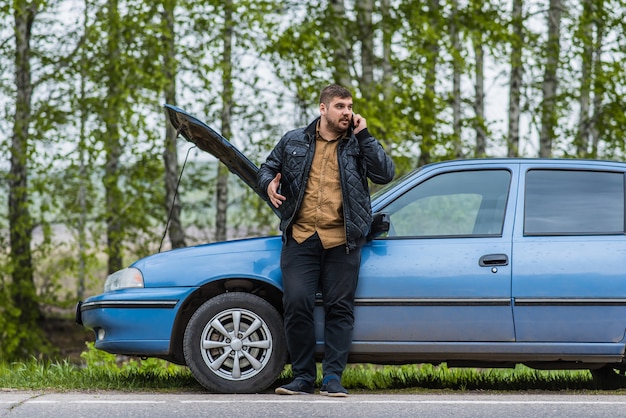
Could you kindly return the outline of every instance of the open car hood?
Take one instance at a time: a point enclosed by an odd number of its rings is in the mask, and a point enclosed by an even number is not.
[[[264,197],[257,185],[257,173],[259,168],[247,158],[225,138],[200,120],[181,109],[172,105],[166,104],[164,105],[172,125],[176,130],[178,134],[182,135],[186,140],[193,143],[200,149],[209,153],[217,158],[226,165],[229,170],[240,178],[260,196],[272,209],[280,218],[280,212]]]

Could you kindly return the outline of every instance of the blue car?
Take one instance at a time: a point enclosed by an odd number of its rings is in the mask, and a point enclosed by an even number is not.
[[[626,308],[625,163],[607,161],[540,159],[483,159],[450,161],[425,166],[397,180],[373,196],[372,209],[375,214],[370,236],[363,250],[355,311],[355,327],[349,361],[385,364],[446,363],[451,367],[511,367],[521,363],[539,369],[588,369],[604,384],[621,384],[625,378]],[[199,383],[212,392],[245,393],[262,391],[274,383],[288,361],[282,319],[282,284],[279,263],[282,238],[273,236],[200,245],[151,255],[108,277],[102,294],[85,299],[77,305],[77,322],[94,330],[97,348],[111,353],[161,358],[188,366]],[[187,139],[218,158],[255,190],[257,167],[210,127],[178,108],[166,105],[172,125]],[[323,316],[320,304],[316,309],[319,356],[322,352]]]

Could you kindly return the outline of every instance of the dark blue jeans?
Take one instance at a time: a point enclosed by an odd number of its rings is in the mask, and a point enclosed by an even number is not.
[[[324,328],[324,347],[323,372],[324,376],[336,375],[340,379],[345,368],[352,339],[354,320],[354,301],[361,256],[361,245],[356,249],[346,253],[346,246],[341,246],[324,250],[317,234],[315,234],[300,245],[290,236],[283,245],[281,256],[281,264],[284,292],[283,298],[285,331],[294,377],[312,384],[316,377],[315,348],[316,344],[314,319],[315,295],[319,289],[322,293],[325,317]]]

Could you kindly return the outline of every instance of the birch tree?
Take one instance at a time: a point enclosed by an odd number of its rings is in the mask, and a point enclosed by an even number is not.
[[[461,76],[463,72],[464,62],[462,54],[461,38],[460,31],[461,20],[459,16],[459,2],[456,0],[451,0],[451,14],[449,18],[450,36],[452,63],[452,91],[451,96],[453,139],[454,143],[453,148],[454,155],[458,158],[463,157],[462,140],[462,105],[461,82]]]
[[[222,31],[223,31],[223,41],[221,63],[221,97],[222,107],[220,115],[222,130],[222,135],[228,138],[232,137],[231,123],[232,119],[233,97],[233,78],[232,80],[233,66],[232,57],[233,51],[234,5],[232,0],[225,0],[223,4],[223,11],[224,15]],[[226,240],[227,236],[228,183],[228,169],[224,164],[219,164],[218,167],[216,187],[216,240],[221,241]]]
[[[555,135],[555,129],[557,125],[559,112],[557,96],[558,92],[558,84],[557,71],[559,67],[560,51],[561,24],[562,8],[562,0],[550,0],[547,15],[547,40],[544,49],[545,56],[544,71],[542,86],[541,121],[541,128],[539,142],[539,157],[550,157],[552,154],[552,146]]]
[[[31,39],[33,25],[40,11],[41,1],[22,1],[14,2],[15,76],[15,109],[10,151],[10,168],[8,176],[9,190],[9,205],[8,212],[11,250],[10,254],[11,280],[9,291],[13,308],[4,313],[11,317],[2,332],[2,339],[11,345],[4,348],[9,358],[13,356],[22,357],[31,353],[42,341],[42,335],[37,323],[41,317],[34,280],[31,247],[33,224],[30,212],[30,199],[28,182],[31,147],[30,131],[32,119],[32,103],[33,89],[31,63]]]
[[[168,120],[164,117],[165,133],[165,140],[163,156],[166,207],[170,206],[168,216],[171,214],[168,231],[171,244],[174,249],[186,246],[185,234],[181,219],[181,209],[180,200],[177,195],[177,190],[179,170],[176,132]],[[177,104],[176,98],[177,86],[176,80],[177,74],[176,37],[175,12],[177,5],[177,0],[163,0],[161,15],[161,29],[163,73],[164,81],[163,91],[165,102],[173,105]]]
[[[330,43],[333,54],[333,78],[332,82],[337,83],[348,88],[352,85],[352,77],[350,70],[353,59],[351,52],[352,48],[352,40],[350,37],[351,32],[346,15],[346,10],[344,0],[330,0],[328,4],[328,12],[330,23]],[[365,13],[362,7],[361,16]],[[366,0],[366,5],[369,1],[370,0]]]
[[[427,164],[433,161],[432,157],[433,149],[437,143],[436,134],[436,125],[438,109],[440,108],[436,92],[437,72],[437,67],[439,63],[440,49],[439,38],[438,34],[443,33],[440,5],[439,0],[428,0],[427,17],[427,32],[423,33],[424,37],[424,58],[425,56],[424,94],[421,106],[421,114],[422,136],[420,146],[420,153],[418,161],[419,166]]]
[[[365,0],[356,3],[357,13],[357,39],[361,46],[360,56],[361,70],[359,85],[360,83],[360,88],[363,93],[363,98],[367,101],[372,101],[377,90],[375,86],[374,72],[377,67],[375,57],[374,49],[375,45],[374,38],[376,32],[372,21],[374,4],[373,0]],[[351,60],[347,62],[351,64]],[[345,41],[350,42],[350,40]]]
[[[582,80],[581,85],[589,83],[591,92],[589,113],[585,116],[581,116],[579,123],[587,119],[589,125],[586,130],[581,130],[580,134],[582,138],[586,139],[588,155],[595,158],[625,159],[626,146],[626,114],[623,110],[626,99],[626,27],[624,23],[624,15],[623,4],[618,0],[597,0],[587,5],[581,24],[592,24],[586,30],[591,30],[592,38],[582,37],[582,45],[591,44],[585,55],[591,50],[591,56],[585,56],[585,60],[592,60],[585,65],[591,65],[589,72],[590,80]]]
[[[484,84],[485,80],[484,73],[485,49],[484,45],[485,33],[489,32],[483,20],[486,12],[488,16],[493,16],[493,13],[487,13],[484,9],[485,6],[482,0],[472,0],[470,3],[471,15],[476,17],[475,22],[479,22],[471,29],[471,37],[474,56],[474,104],[473,102],[474,114],[475,145],[474,154],[475,157],[486,157],[486,146],[485,111],[485,106],[484,102],[485,92]],[[487,8],[490,2],[486,2]]]
[[[523,0],[513,0],[512,7],[510,30],[510,52],[509,97],[509,102],[507,118],[508,119],[507,140],[507,156],[511,157],[515,157],[519,156],[520,139],[521,95],[521,90],[523,70],[522,52],[524,41],[524,35]]]
[[[121,83],[124,78],[121,66],[121,47],[122,27],[118,0],[107,0],[106,31],[106,54],[108,58],[104,66],[104,75],[106,82],[106,93],[103,112],[105,130],[102,140],[104,146],[105,158],[103,182],[106,194],[105,201],[105,218],[107,230],[108,272],[112,273],[123,268],[123,222],[120,215],[123,211],[123,195],[119,186],[120,178],[120,158],[122,154],[121,138],[119,120],[122,110],[123,93]]]
[[[164,167],[161,157],[165,147],[162,135],[148,124],[150,118],[147,112],[162,112],[162,104],[158,98],[163,94],[163,77],[162,16],[159,12],[160,3],[143,3],[106,0],[101,7],[95,6],[94,38],[89,46],[92,66],[88,75],[94,86],[92,97],[100,101],[93,106],[93,111],[98,117],[90,128],[98,144],[96,161],[102,161],[102,183],[105,193],[103,209],[98,218],[105,223],[108,261],[106,270],[111,273],[126,266],[125,255],[132,252],[133,256],[148,254],[157,250],[156,239],[160,232],[155,226],[162,227],[165,223],[164,209],[165,191],[163,177]]]

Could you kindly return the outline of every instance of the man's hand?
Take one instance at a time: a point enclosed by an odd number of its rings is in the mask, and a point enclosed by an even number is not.
[[[286,199],[283,195],[279,194],[278,191],[280,185],[281,173],[278,173],[274,178],[269,184],[267,188],[267,193],[271,203],[274,207],[278,208]]]
[[[353,133],[356,134],[363,130],[367,127],[366,120],[367,119],[363,118],[360,114],[353,114]]]

